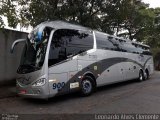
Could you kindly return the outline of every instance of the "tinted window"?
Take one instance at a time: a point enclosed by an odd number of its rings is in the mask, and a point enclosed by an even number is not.
[[[140,45],[141,44],[132,43],[132,45],[134,45],[137,49],[137,51],[138,49],[140,54],[148,55],[152,55],[151,51],[150,53],[150,48],[146,46]]]
[[[109,39],[114,45],[118,47],[118,51],[125,52],[134,53],[139,54],[137,53],[142,53],[142,50],[141,49],[137,49],[133,44],[132,46],[132,43],[127,41],[115,38],[111,37],[109,37]]]
[[[118,38],[116,38],[112,36],[106,35],[102,33],[98,32],[95,33],[96,36],[97,48],[100,49],[117,50],[116,51],[126,52],[138,54],[151,55],[152,55],[152,54],[149,49],[149,47],[142,45],[134,43],[130,42],[132,41],[128,41]]]
[[[84,32],[76,30],[72,30],[60,29],[62,30],[58,30],[54,33],[52,42],[51,43],[50,51],[49,56],[49,66],[50,66],[57,63],[67,59],[68,58],[81,53],[93,48],[93,37],[91,33]]]
[[[97,48],[100,49],[104,49],[113,50],[117,50],[117,47],[113,45],[113,43],[112,42],[108,40],[108,36],[100,33],[97,33],[95,34],[96,36]]]
[[[122,49],[123,47],[123,43],[124,42],[120,41],[119,40],[109,36],[108,39],[109,41],[113,43],[114,46],[116,46],[118,51],[121,51],[126,52],[126,50]]]
[[[141,54],[147,55],[151,55],[153,54],[149,51],[143,51],[143,53]]]
[[[142,54],[147,55],[152,55],[152,53],[150,51],[149,47],[144,46],[140,46],[142,50]]]
[[[132,53],[137,53],[137,54],[141,51],[139,50],[134,46],[130,43],[132,42],[123,42],[122,49],[127,52]]]

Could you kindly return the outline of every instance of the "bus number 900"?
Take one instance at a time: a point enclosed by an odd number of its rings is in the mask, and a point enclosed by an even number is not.
[[[54,83],[53,85],[53,89],[56,89],[60,90],[61,89],[65,86],[65,82],[60,82],[58,83]]]

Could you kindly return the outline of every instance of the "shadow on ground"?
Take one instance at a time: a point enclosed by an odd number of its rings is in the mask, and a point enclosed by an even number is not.
[[[49,104],[54,103],[54,104],[62,102],[66,102],[67,100],[74,99],[82,99],[86,97],[82,97],[79,92],[75,92],[77,93],[72,93],[59,96],[56,96],[48,99],[42,100],[44,99],[39,99],[27,98],[23,98],[21,99],[25,101],[24,102],[36,104]],[[120,88],[121,87],[122,87],[132,84],[136,84],[140,83],[136,81],[138,80],[129,80],[131,81],[126,81],[118,83],[114,83],[114,84],[107,85],[97,88],[96,93],[91,94],[94,96],[94,94],[100,94],[102,92],[109,91]],[[89,96],[87,97],[92,97],[90,96]]]

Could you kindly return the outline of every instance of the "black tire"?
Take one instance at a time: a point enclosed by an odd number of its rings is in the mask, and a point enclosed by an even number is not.
[[[84,96],[88,96],[92,94],[95,88],[95,86],[93,78],[89,76],[85,76],[81,82],[81,95]]]
[[[144,80],[144,75],[142,70],[139,71],[139,76],[138,81],[141,82]]]
[[[145,80],[148,80],[149,78],[149,73],[147,69],[145,71]]]

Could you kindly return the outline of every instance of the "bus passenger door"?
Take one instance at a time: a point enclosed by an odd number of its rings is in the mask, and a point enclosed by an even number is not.
[[[65,73],[52,73],[50,70],[49,77],[49,87],[50,95],[55,95],[61,93],[63,88],[64,88],[65,85],[68,77],[68,73],[67,72]]]
[[[50,95],[55,95],[59,94],[58,95],[62,94],[67,93],[70,91],[70,82],[72,81],[70,81],[73,75],[74,76],[77,72],[77,60],[69,60],[71,61],[67,61],[60,64],[49,67],[49,81]]]

